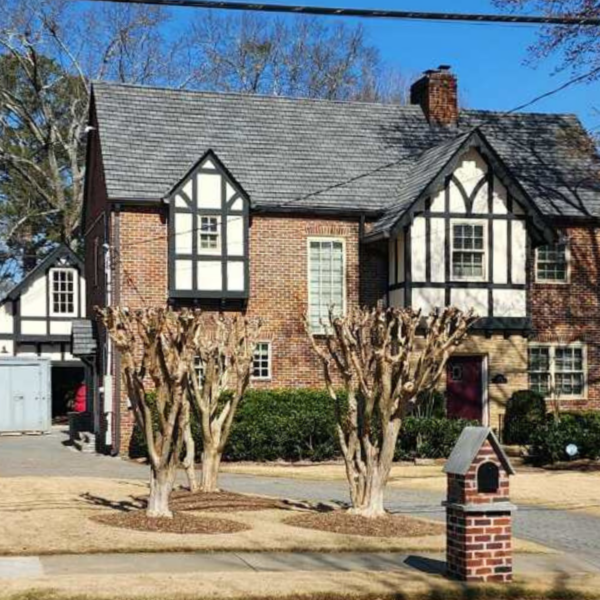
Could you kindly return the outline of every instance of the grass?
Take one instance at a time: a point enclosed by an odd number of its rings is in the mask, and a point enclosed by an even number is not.
[[[533,578],[517,580],[514,584],[503,586],[465,585],[422,573],[397,571],[387,573],[357,572],[236,573],[234,577],[226,573],[207,573],[176,576],[165,574],[151,574],[142,576],[122,575],[109,575],[54,577],[31,581],[7,581],[0,590],[1,600],[202,600],[206,599],[243,600],[474,600],[590,600],[599,598],[600,582],[597,577],[569,578],[559,575],[545,578],[542,582]],[[80,591],[94,589],[93,593]]]
[[[209,518],[221,518],[247,525],[249,530],[214,535],[163,533],[129,530],[108,526],[94,521],[89,517],[140,508],[142,504],[139,498],[147,493],[147,484],[143,482],[93,478],[3,478],[0,500],[0,555],[10,556],[139,552],[244,551],[333,552],[352,551],[443,552],[445,545],[445,535],[436,535],[408,538],[381,538],[342,534],[297,528],[283,523],[285,518],[302,512],[305,508],[292,505],[284,508],[255,511],[228,512],[225,506],[222,512],[190,511],[192,515],[205,515]],[[517,540],[515,544],[516,551],[534,553],[548,551],[539,545]]]

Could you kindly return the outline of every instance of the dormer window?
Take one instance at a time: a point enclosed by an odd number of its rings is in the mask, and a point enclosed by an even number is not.
[[[51,316],[73,316],[75,313],[75,270],[68,268],[57,268],[50,271],[51,285]]]
[[[207,216],[207,217],[200,217],[200,232],[199,243],[200,250],[205,250],[219,252],[220,250],[220,244],[219,221],[218,217]]]
[[[169,285],[171,298],[222,300],[242,300],[248,298],[249,282],[248,246],[249,242],[249,200],[243,191],[214,153],[208,152],[172,191],[169,197],[170,213]]]

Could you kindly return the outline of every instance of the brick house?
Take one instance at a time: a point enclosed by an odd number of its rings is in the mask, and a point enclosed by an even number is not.
[[[498,430],[505,402],[514,391],[530,387],[559,396],[565,405],[583,408],[600,406],[597,282],[600,202],[599,161],[582,126],[573,115],[520,113],[506,114],[457,108],[457,79],[446,66],[424,74],[412,87],[411,105],[401,106],[182,91],[109,84],[93,86],[83,227],[85,237],[89,308],[111,304],[133,307],[189,303],[211,310],[242,311],[265,319],[264,337],[256,351],[254,387],[322,386],[321,371],[306,341],[300,317],[306,310],[316,328],[332,302],[342,310],[361,304],[410,305],[425,310],[449,304],[475,309],[480,317],[470,340],[449,363],[446,386],[448,413],[474,418]],[[119,359],[99,330],[97,371],[103,440],[114,452],[125,451],[133,422],[119,378]]]

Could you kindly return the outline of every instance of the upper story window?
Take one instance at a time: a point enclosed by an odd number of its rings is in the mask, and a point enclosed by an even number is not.
[[[585,375],[586,365],[585,348],[577,343],[572,345],[548,345],[530,346],[529,351],[529,377],[530,389],[538,392],[547,397],[554,396],[560,398],[583,397],[585,390]]]
[[[329,310],[332,305],[336,314],[343,314],[345,310],[345,245],[343,239],[310,239],[309,244],[309,314],[311,328],[315,331],[323,331],[323,324],[327,325],[329,318]]]
[[[51,316],[75,316],[75,280],[76,270],[67,268],[58,268],[50,270],[51,295],[50,302]]]
[[[456,280],[483,280],[485,277],[485,263],[486,259],[485,242],[485,228],[483,224],[478,224],[466,222],[452,223],[452,278]]]
[[[544,283],[566,283],[568,278],[567,243],[558,243],[544,246],[537,249],[536,256],[536,281]]]
[[[199,244],[200,250],[219,252],[220,250],[219,218],[214,216],[201,216],[200,221]]]
[[[256,380],[267,380],[271,379],[271,342],[258,342],[255,347],[253,359],[253,369],[252,378]]]

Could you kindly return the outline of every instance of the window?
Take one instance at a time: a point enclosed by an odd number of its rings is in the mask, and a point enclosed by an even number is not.
[[[203,385],[204,377],[204,363],[201,359],[200,356],[196,356],[194,363],[194,369],[196,376],[199,387]]]
[[[51,272],[51,315],[66,315],[71,316],[75,314],[75,271],[72,269],[53,269]]]
[[[453,279],[467,280],[472,279],[483,280],[485,275],[485,234],[484,225],[479,225],[467,223],[455,223],[452,228],[452,273]]]
[[[344,256],[345,250],[343,240],[319,239],[311,239],[309,243],[309,315],[311,328],[317,332],[324,330],[323,324],[328,324],[329,310],[332,305],[336,314],[343,314],[345,310],[345,271]]]
[[[253,359],[253,370],[252,379],[265,380],[271,379],[271,346],[270,342],[258,342],[255,347]]]
[[[560,243],[543,246],[537,249],[536,272],[536,281],[541,282],[566,282],[568,274],[567,267],[567,245],[564,243]]]
[[[559,398],[570,397],[580,397],[584,395],[585,389],[585,348],[579,345],[557,346],[547,346],[533,346],[529,348],[529,377],[530,389],[538,392],[545,396],[555,396]]]
[[[207,216],[202,216],[200,219],[200,226],[199,245],[201,250],[219,251],[220,247],[219,225],[219,221],[218,217]]]

